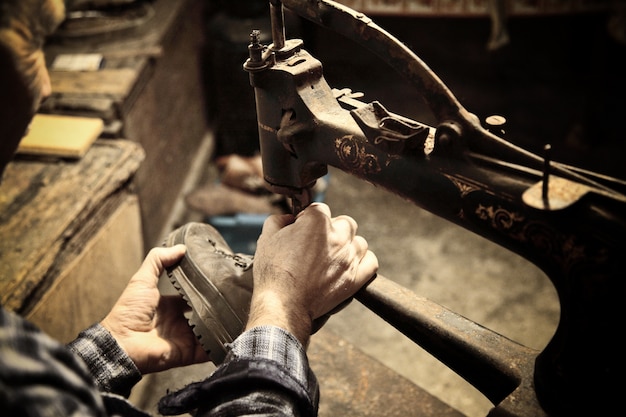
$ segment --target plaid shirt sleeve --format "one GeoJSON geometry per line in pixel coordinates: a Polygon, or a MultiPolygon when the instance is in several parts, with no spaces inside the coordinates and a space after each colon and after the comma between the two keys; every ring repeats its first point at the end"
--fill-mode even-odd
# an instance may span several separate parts
{"type": "Polygon", "coordinates": [[[95,386],[91,376],[82,362],[62,345],[16,314],[0,308],[0,409],[4,415],[35,415],[44,417],[60,415],[107,416],[105,405],[95,386]]]}
{"type": "Polygon", "coordinates": [[[0,307],[0,415],[50,417],[55,416],[150,417],[136,408],[122,396],[114,393],[115,389],[123,391],[139,377],[135,366],[128,363],[129,359],[120,349],[105,329],[97,325],[83,332],[69,349],[18,315],[0,307]],[[113,388],[111,392],[99,392],[105,387],[113,388]],[[94,357],[102,353],[107,359],[94,357]],[[95,369],[102,365],[101,371],[95,369]]]}
{"type": "Polygon", "coordinates": [[[246,359],[266,359],[276,362],[283,367],[310,393],[314,392],[317,388],[317,381],[309,366],[305,349],[295,337],[281,328],[273,326],[260,326],[251,329],[245,332],[230,345],[230,351],[229,355],[233,358],[246,359]]]}
{"type": "Polygon", "coordinates": [[[305,349],[295,337],[281,328],[272,326],[259,326],[246,331],[231,343],[225,360],[210,377],[203,381],[191,384],[177,392],[166,395],[159,403],[160,414],[180,414],[194,410],[198,411],[197,415],[204,417],[225,417],[235,415],[253,415],[289,417],[300,416],[316,416],[319,403],[319,386],[316,378],[309,365],[305,349]]]}
{"type": "Polygon", "coordinates": [[[98,323],[81,332],[75,340],[68,344],[68,348],[83,359],[95,381],[99,390],[105,392],[113,393],[128,397],[133,386],[141,380],[141,373],[131,359],[104,327],[98,323]]]}

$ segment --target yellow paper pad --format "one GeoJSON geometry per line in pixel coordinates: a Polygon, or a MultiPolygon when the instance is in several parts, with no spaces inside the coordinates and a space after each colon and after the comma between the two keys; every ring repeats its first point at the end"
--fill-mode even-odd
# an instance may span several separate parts
{"type": "Polygon", "coordinates": [[[58,115],[36,114],[32,121],[28,132],[19,145],[17,153],[22,154],[55,156],[73,158],[81,158],[102,132],[104,124],[100,118],[93,118],[58,115]]]}

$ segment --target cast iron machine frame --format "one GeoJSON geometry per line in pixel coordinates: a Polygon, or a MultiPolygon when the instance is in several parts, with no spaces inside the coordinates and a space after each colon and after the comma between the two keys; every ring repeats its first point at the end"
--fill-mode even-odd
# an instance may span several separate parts
{"type": "Polygon", "coordinates": [[[244,65],[255,91],[260,143],[265,180],[272,191],[290,196],[296,212],[311,203],[311,188],[330,165],[382,187],[447,220],[476,233],[526,258],[545,272],[557,290],[562,314],[552,341],[541,351],[533,350],[492,331],[406,289],[380,275],[356,295],[358,300],[471,383],[495,405],[488,416],[536,417],[592,413],[596,415],[614,414],[622,409],[620,394],[625,391],[626,358],[622,350],[620,330],[626,318],[622,304],[626,298],[626,257],[621,254],[626,235],[626,182],[559,163],[517,147],[483,128],[477,117],[466,109],[417,55],[363,14],[330,0],[269,0],[273,44],[265,46],[258,42],[258,33],[252,32],[248,59],[244,65]],[[347,90],[331,89],[324,78],[321,63],[304,50],[302,40],[285,38],[283,7],[321,26],[332,29],[379,55],[418,90],[438,122],[433,127],[387,111],[380,102],[363,103],[347,90]]]}

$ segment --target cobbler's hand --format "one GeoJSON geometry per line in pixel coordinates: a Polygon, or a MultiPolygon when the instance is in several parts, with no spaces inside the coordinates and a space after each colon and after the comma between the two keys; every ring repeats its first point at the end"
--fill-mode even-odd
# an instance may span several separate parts
{"type": "Polygon", "coordinates": [[[275,215],[267,218],[258,241],[254,264],[254,289],[247,329],[260,325],[276,325],[284,328],[296,336],[305,346],[308,342],[313,320],[324,315],[352,296],[375,275],[378,268],[378,261],[363,237],[356,235],[357,224],[350,216],[331,217],[330,209],[326,204],[314,203],[295,217],[291,215],[275,215]]]}
{"type": "Polygon", "coordinates": [[[141,266],[132,278],[111,311],[101,323],[109,331],[134,362],[142,374],[159,371],[181,366],[207,361],[209,358],[201,347],[186,320],[184,313],[188,308],[185,302],[178,296],[161,296],[157,286],[159,277],[166,267],[174,264],[181,259],[185,252],[184,244],[171,247],[162,247],[154,248],[149,252],[141,266]]]}

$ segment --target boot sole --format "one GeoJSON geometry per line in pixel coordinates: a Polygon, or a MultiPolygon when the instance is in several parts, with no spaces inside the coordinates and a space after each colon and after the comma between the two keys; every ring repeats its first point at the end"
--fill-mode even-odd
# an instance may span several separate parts
{"type": "MultiPolygon", "coordinates": [[[[205,278],[200,270],[186,254],[176,266],[167,269],[167,274],[174,287],[192,309],[193,313],[188,320],[189,324],[200,343],[209,356],[212,362],[218,365],[222,363],[227,353],[226,345],[230,343],[243,331],[244,325],[217,288],[210,281],[205,278]]],[[[170,235],[166,241],[166,246],[172,246],[180,243],[184,244],[186,225],[176,232],[170,235]]]]}

